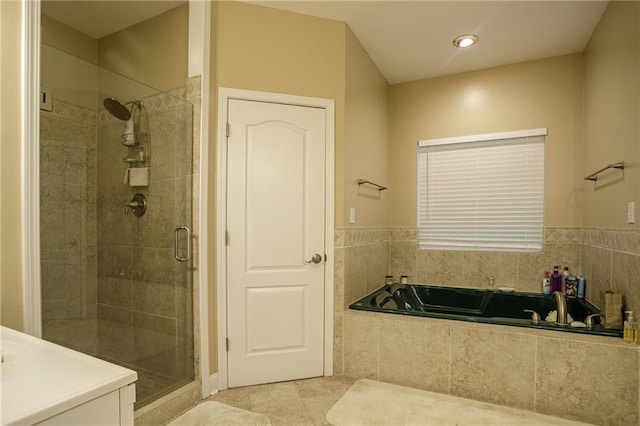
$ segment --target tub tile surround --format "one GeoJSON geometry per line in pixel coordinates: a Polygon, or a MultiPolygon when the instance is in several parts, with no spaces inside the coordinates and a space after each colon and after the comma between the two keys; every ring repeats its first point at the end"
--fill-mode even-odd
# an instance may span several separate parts
{"type": "Polygon", "coordinates": [[[449,344],[451,329],[444,324],[427,324],[423,322],[409,322],[392,318],[379,321],[380,333],[378,377],[382,381],[420,389],[428,388],[437,392],[448,393],[450,367],[448,362],[451,348],[449,344]],[[415,363],[409,360],[420,360],[421,368],[415,368],[415,363]]]}
{"type": "Polygon", "coordinates": [[[640,311],[640,259],[640,230],[631,230],[584,228],[582,234],[583,242],[581,248],[582,261],[584,274],[587,278],[587,298],[598,306],[603,306],[603,299],[602,292],[607,291],[612,291],[623,294],[623,302],[626,310],[632,310],[636,313],[640,311]]]}
{"type": "Polygon", "coordinates": [[[579,228],[546,228],[543,253],[488,252],[437,250],[420,250],[417,246],[417,230],[413,228],[397,228],[391,230],[390,255],[390,272],[396,277],[403,273],[409,275],[409,281],[451,286],[489,288],[512,287],[522,291],[539,292],[541,279],[545,270],[551,270],[554,265],[568,266],[573,274],[580,274],[580,237],[581,233],[579,228]]]}
{"type": "MultiPolygon", "coordinates": [[[[488,330],[451,327],[450,380],[450,393],[457,396],[530,410],[534,409],[534,392],[533,385],[535,376],[536,338],[525,334],[516,334],[498,333],[488,330]]],[[[446,359],[444,365],[448,364],[446,359]]]]}
{"type": "Polygon", "coordinates": [[[489,288],[488,276],[494,276],[494,287],[509,286],[522,291],[539,292],[543,272],[557,265],[570,267],[571,272],[587,277],[587,298],[599,307],[601,291],[610,290],[622,293],[627,308],[640,312],[640,230],[546,227],[543,253],[497,253],[418,250],[416,228],[366,229],[338,229],[335,233],[336,258],[335,281],[335,336],[340,336],[339,344],[334,344],[335,373],[367,378],[485,401],[596,424],[637,425],[640,419],[640,347],[627,345],[619,338],[574,335],[557,337],[558,332],[524,329],[494,325],[398,316],[348,310],[348,305],[369,292],[368,280],[378,280],[377,288],[384,282],[384,268],[373,269],[370,265],[371,258],[386,266],[396,280],[403,274],[409,275],[409,281],[456,286],[489,288]],[[378,246],[387,243],[388,251],[380,250],[378,246]]]}
{"type": "Polygon", "coordinates": [[[344,300],[335,304],[347,309],[349,304],[383,284],[385,275],[392,274],[397,282],[400,275],[408,275],[410,282],[429,283],[448,286],[475,287],[483,288],[512,287],[520,291],[539,292],[544,271],[553,269],[553,265],[568,266],[573,274],[581,274],[581,228],[554,228],[548,227],[545,231],[545,241],[542,253],[485,252],[434,250],[420,250],[417,246],[417,228],[349,228],[335,230],[335,249],[344,249],[344,271],[336,276],[344,282],[344,300]]]}
{"type": "MultiPolygon", "coordinates": [[[[417,245],[417,232],[413,229],[391,229],[389,269],[396,280],[401,274],[408,274],[410,282],[431,283],[448,286],[491,288],[489,277],[494,277],[493,287],[512,287],[521,291],[540,292],[540,283],[545,270],[551,270],[554,265],[569,267],[572,274],[585,276],[587,280],[587,299],[598,306],[603,307],[601,293],[608,290],[623,293],[626,309],[640,312],[640,230],[546,227],[545,240],[542,253],[513,253],[430,250],[418,250],[417,245]]],[[[353,301],[344,300],[347,305],[353,301]]]]}
{"type": "Polygon", "coordinates": [[[334,241],[336,252],[343,256],[340,263],[341,267],[334,270],[334,280],[339,288],[339,283],[343,283],[343,290],[338,289],[334,296],[334,307],[347,310],[349,304],[378,287],[384,282],[384,278],[388,271],[390,252],[389,242],[390,234],[389,230],[385,228],[351,228],[336,230],[334,241]]]}
{"type": "Polygon", "coordinates": [[[405,317],[358,311],[347,311],[344,315],[344,375],[366,378],[503,405],[590,423],[608,425],[638,425],[638,413],[640,348],[624,344],[620,339],[592,336],[580,336],[575,339],[552,337],[558,333],[484,324],[475,324],[426,318],[405,317]]]}
{"type": "Polygon", "coordinates": [[[536,379],[536,405],[539,412],[597,424],[637,425],[639,420],[638,413],[638,348],[631,346],[600,344],[594,344],[563,339],[542,338],[538,340],[536,379]]]}

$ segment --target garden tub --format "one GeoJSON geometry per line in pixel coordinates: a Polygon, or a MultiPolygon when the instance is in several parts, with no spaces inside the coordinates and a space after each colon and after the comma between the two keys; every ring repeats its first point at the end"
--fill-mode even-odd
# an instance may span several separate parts
{"type": "MultiPolygon", "coordinates": [[[[451,287],[417,284],[395,284],[382,286],[370,294],[351,304],[350,309],[405,315],[494,324],[615,337],[622,337],[622,330],[605,328],[600,323],[599,319],[594,317],[594,326],[590,328],[558,324],[554,321],[545,321],[550,312],[557,310],[555,297],[534,293],[517,292],[510,289],[499,290],[451,287]],[[542,320],[534,322],[531,311],[536,311],[542,320]]],[[[599,310],[586,300],[575,298],[566,298],[567,311],[574,321],[585,323],[588,315],[598,314],[599,310]]]]}

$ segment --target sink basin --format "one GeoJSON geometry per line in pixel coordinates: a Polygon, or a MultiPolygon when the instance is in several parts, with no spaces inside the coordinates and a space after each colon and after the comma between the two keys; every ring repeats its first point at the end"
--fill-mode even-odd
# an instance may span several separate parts
{"type": "Polygon", "coordinates": [[[23,343],[3,338],[1,343],[2,365],[0,369],[0,377],[2,380],[10,378],[25,371],[32,362],[33,360],[33,350],[27,345],[23,343]]]}

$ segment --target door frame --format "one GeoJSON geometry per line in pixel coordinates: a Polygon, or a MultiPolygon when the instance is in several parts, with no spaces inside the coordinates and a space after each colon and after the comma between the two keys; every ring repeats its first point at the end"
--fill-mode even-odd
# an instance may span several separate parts
{"type": "Polygon", "coordinates": [[[334,180],[335,110],[334,101],[329,99],[220,87],[218,91],[217,136],[216,208],[216,285],[218,374],[218,389],[223,390],[228,388],[228,361],[226,348],[227,326],[227,262],[225,237],[226,225],[227,173],[226,124],[228,120],[228,101],[232,99],[267,102],[325,109],[326,142],[325,149],[325,252],[328,258],[325,264],[324,299],[324,376],[333,376],[333,320],[334,222],[334,180]]]}

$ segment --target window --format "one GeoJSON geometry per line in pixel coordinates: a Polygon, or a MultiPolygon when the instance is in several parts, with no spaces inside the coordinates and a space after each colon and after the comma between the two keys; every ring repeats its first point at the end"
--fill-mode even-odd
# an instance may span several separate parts
{"type": "Polygon", "coordinates": [[[426,249],[497,251],[541,251],[543,239],[544,197],[544,142],[547,129],[535,129],[522,131],[420,141],[418,145],[418,210],[419,248],[426,249]]]}

